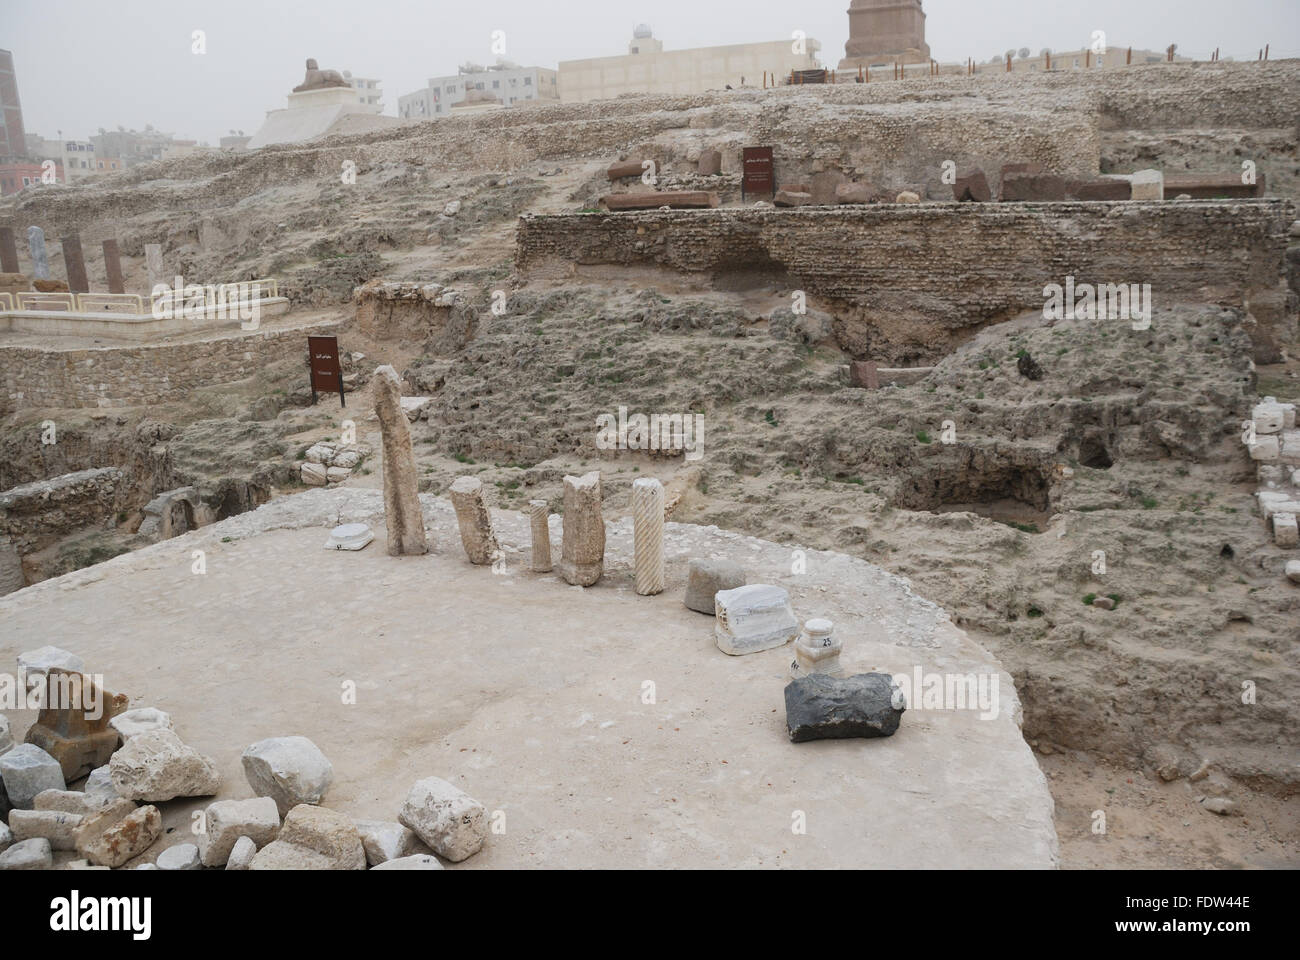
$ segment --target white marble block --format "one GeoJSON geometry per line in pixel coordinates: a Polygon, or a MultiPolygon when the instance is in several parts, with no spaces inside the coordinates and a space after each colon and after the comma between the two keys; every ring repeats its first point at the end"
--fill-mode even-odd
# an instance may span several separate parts
{"type": "Polygon", "coordinates": [[[814,618],[807,621],[794,646],[795,657],[791,664],[790,672],[794,678],[816,673],[840,678],[845,674],[839,661],[843,643],[834,635],[833,622],[823,618],[814,618]]]}
{"type": "Polygon", "coordinates": [[[787,591],[775,586],[763,584],[751,584],[730,590],[719,591],[716,595],[715,639],[719,649],[730,655],[742,655],[782,646],[796,636],[800,629],[790,604],[787,591]]]}

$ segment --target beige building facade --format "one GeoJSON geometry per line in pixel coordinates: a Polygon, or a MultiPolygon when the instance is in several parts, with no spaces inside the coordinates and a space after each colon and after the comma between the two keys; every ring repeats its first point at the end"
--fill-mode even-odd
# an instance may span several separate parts
{"type": "Polygon", "coordinates": [[[819,68],[816,56],[821,44],[811,38],[794,38],[768,42],[666,51],[646,27],[638,27],[625,55],[559,62],[559,98],[564,102],[580,102],[614,98],[624,94],[644,93],[674,95],[691,94],[734,87],[762,85],[765,70],[770,84],[776,78],[788,77],[791,72],[819,68]]]}

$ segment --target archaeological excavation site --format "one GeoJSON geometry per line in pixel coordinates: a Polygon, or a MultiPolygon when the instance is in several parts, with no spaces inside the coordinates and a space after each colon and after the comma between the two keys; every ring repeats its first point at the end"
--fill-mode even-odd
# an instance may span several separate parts
{"type": "MultiPolygon", "coordinates": [[[[0,97],[17,83],[29,132],[5,115],[17,185],[0,204],[0,871],[523,870],[1284,870],[1300,863],[1300,62],[1283,44],[1221,57],[1212,23],[1180,49],[1143,34],[1155,50],[1111,46],[958,61],[964,15],[934,3],[904,2],[854,1],[826,13],[825,47],[756,3],[773,45],[655,34],[638,26],[627,53],[603,28],[539,58],[560,68],[468,65],[397,101],[393,117],[310,29],[257,55],[271,86],[245,108],[250,128],[211,146],[100,128],[80,177],[71,141],[41,141],[29,127],[64,121],[41,87],[45,44],[17,13],[0,52],[0,97]]],[[[372,51],[374,67],[421,76],[449,65],[387,63],[372,51]]]]}

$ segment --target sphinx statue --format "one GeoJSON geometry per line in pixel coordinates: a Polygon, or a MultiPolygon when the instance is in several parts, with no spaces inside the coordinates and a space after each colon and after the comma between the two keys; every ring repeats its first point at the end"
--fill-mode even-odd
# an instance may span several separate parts
{"type": "Polygon", "coordinates": [[[306,70],[304,81],[299,85],[293,88],[294,93],[337,87],[348,87],[349,85],[339,72],[334,70],[320,70],[314,57],[306,60],[306,70]]]}

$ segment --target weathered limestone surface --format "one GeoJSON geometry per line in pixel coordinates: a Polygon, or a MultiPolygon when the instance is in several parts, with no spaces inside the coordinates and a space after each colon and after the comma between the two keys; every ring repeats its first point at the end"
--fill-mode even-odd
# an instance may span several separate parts
{"type": "Polygon", "coordinates": [[[418,781],[411,789],[399,815],[399,821],[411,829],[437,854],[453,862],[463,861],[481,849],[487,834],[486,810],[483,805],[452,784],[439,778],[433,777],[418,781]]]}
{"type": "Polygon", "coordinates": [[[240,837],[233,846],[225,865],[225,870],[245,870],[249,869],[252,861],[258,850],[256,843],[249,837],[240,837]]]}
{"type": "Polygon", "coordinates": [[[386,861],[372,868],[378,870],[440,870],[445,869],[436,857],[426,854],[417,854],[386,861]]]}
{"type": "Polygon", "coordinates": [[[77,851],[93,863],[111,867],[118,867],[147,850],[162,834],[162,818],[156,806],[148,805],[136,808],[130,801],[120,800],[97,817],[85,817],[77,835],[77,851]]]}
{"type": "Polygon", "coordinates": [[[221,866],[227,862],[237,842],[242,838],[250,840],[257,849],[275,840],[280,828],[280,814],[275,801],[269,797],[256,797],[251,799],[218,801],[207,808],[204,815],[204,832],[199,834],[198,846],[202,864],[209,867],[221,866]]]}
{"type": "Polygon", "coordinates": [[[46,870],[53,868],[53,856],[50,842],[43,838],[33,838],[12,845],[0,855],[0,871],[19,870],[46,870]]]}
{"type": "Polygon", "coordinates": [[[580,477],[564,476],[564,503],[562,549],[559,572],[567,582],[574,585],[591,586],[599,580],[602,574],[606,532],[602,514],[601,480],[599,471],[592,471],[580,477]]]}
{"type": "Polygon", "coordinates": [[[452,482],[449,492],[449,497],[456,512],[462,544],[471,563],[478,565],[490,565],[500,549],[492,528],[490,516],[484,499],[482,482],[476,477],[462,476],[452,482]]]}
{"type": "Polygon", "coordinates": [[[390,365],[378,367],[374,374],[375,408],[382,430],[384,495],[388,553],[393,556],[426,554],[427,546],[423,517],[418,498],[418,481],[410,436],[409,423],[401,407],[400,381],[396,372],[390,365]]]}
{"type": "Polygon", "coordinates": [[[552,568],[551,548],[549,526],[549,506],[546,500],[529,500],[530,531],[532,550],[530,567],[533,572],[542,573],[550,572],[552,568]]]}
{"type": "Polygon", "coordinates": [[[21,841],[36,838],[45,838],[55,850],[76,850],[75,833],[84,818],[79,814],[53,810],[15,810],[9,813],[9,827],[16,841],[21,841]]]}
{"type": "Polygon", "coordinates": [[[644,596],[662,593],[665,583],[664,536],[664,487],[657,478],[637,478],[633,484],[633,505],[635,552],[635,588],[637,593],[644,596]]]}
{"type": "Polygon", "coordinates": [[[765,584],[751,584],[730,590],[721,591],[715,595],[716,608],[715,639],[720,650],[731,655],[744,655],[784,645],[799,633],[799,625],[793,613],[787,591],[782,588],[765,584]]]}
{"type": "Polygon", "coordinates": [[[33,809],[35,797],[43,791],[51,789],[62,790],[67,788],[59,761],[39,747],[28,743],[19,745],[0,757],[0,775],[9,804],[16,809],[33,809]]]}
{"type": "Polygon", "coordinates": [[[112,756],[109,765],[113,787],[121,797],[150,802],[160,802],[179,797],[205,796],[216,793],[220,784],[220,776],[214,761],[185,744],[170,729],[156,729],[132,738],[112,756]]]}
{"type": "Polygon", "coordinates": [[[151,707],[143,707],[124,711],[111,719],[108,724],[114,729],[124,742],[137,735],[156,729],[173,729],[172,717],[167,712],[151,707]]]}
{"type": "Polygon", "coordinates": [[[293,807],[286,816],[278,838],[257,853],[250,864],[251,870],[274,869],[304,869],[361,870],[366,868],[366,856],[360,836],[351,819],[339,812],[307,804],[293,807]]]}
{"type": "Polygon", "coordinates": [[[168,848],[160,853],[155,862],[160,870],[174,871],[183,870],[197,870],[201,868],[198,848],[195,844],[187,843],[181,843],[168,848]]]}
{"type": "Polygon", "coordinates": [[[245,777],[256,795],[273,798],[282,817],[301,804],[319,804],[333,779],[333,768],[331,763],[310,739],[300,736],[289,736],[262,740],[248,747],[241,756],[245,777]]]}
{"type": "Polygon", "coordinates": [[[362,820],[357,820],[356,826],[364,847],[368,864],[373,867],[383,863],[416,854],[421,846],[419,839],[411,829],[397,822],[362,820]]]}

